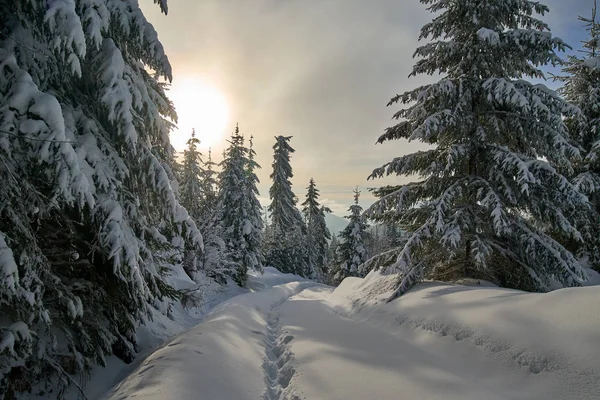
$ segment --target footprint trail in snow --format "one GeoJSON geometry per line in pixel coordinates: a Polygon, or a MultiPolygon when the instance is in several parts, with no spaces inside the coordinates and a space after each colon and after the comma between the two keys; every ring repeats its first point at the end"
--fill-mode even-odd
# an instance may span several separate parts
{"type": "Polygon", "coordinates": [[[282,304],[277,304],[271,311],[268,316],[267,323],[267,333],[265,341],[265,353],[262,366],[265,377],[266,390],[263,394],[263,400],[300,400],[300,397],[294,394],[290,384],[296,371],[294,365],[295,359],[294,354],[291,350],[290,342],[294,339],[294,336],[281,329],[281,322],[279,316],[279,306],[282,304]]]}

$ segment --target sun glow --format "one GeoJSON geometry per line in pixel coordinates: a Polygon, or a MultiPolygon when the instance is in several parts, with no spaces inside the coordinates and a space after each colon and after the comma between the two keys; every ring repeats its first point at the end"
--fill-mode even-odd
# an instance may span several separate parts
{"type": "Polygon", "coordinates": [[[222,137],[227,127],[229,116],[229,107],[223,94],[213,86],[200,79],[186,79],[174,83],[169,92],[169,96],[174,103],[178,116],[177,129],[171,132],[171,143],[178,152],[185,149],[193,129],[197,132],[195,136],[201,140],[200,147],[207,148],[215,145],[222,137]]]}

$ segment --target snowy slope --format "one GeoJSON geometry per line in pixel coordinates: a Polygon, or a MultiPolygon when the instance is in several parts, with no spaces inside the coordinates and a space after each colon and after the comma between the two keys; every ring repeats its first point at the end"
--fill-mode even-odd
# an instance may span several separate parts
{"type": "Polygon", "coordinates": [[[465,346],[461,347],[450,341],[429,340],[426,334],[408,329],[400,335],[340,316],[326,303],[331,291],[323,288],[309,288],[281,306],[280,319],[287,336],[293,337],[290,348],[294,355],[294,376],[287,390],[301,398],[353,400],[373,399],[382,400],[414,399],[475,400],[530,399],[543,392],[541,387],[529,387],[528,377],[501,366],[479,354],[476,349],[465,346]]]}
{"type": "Polygon", "coordinates": [[[113,400],[130,398],[159,399],[230,399],[297,400],[301,399],[378,400],[416,399],[463,400],[537,399],[582,400],[597,399],[600,388],[600,287],[565,289],[546,294],[533,294],[491,287],[480,287],[427,283],[419,286],[393,302],[385,302],[398,279],[373,272],[366,279],[348,278],[336,289],[304,280],[267,288],[271,284],[297,279],[269,269],[263,277],[254,277],[252,285],[258,291],[237,296],[216,307],[203,322],[180,335],[148,357],[135,371],[104,398],[113,400]]]}
{"type": "Polygon", "coordinates": [[[125,380],[112,391],[106,398],[115,400],[136,397],[146,399],[196,399],[200,398],[213,400],[258,399],[265,390],[263,364],[265,353],[266,327],[270,310],[294,294],[315,283],[305,281],[282,285],[251,294],[240,295],[221,304],[202,323],[180,335],[150,356],[125,380]]]}
{"type": "Polygon", "coordinates": [[[517,393],[523,391],[529,395],[523,398],[582,399],[600,399],[600,286],[564,289],[544,294],[536,294],[498,288],[480,288],[431,283],[422,284],[391,303],[385,303],[397,278],[372,272],[365,280],[353,278],[346,279],[328,300],[337,312],[403,338],[412,337],[428,349],[434,348],[451,355],[450,348],[464,347],[468,354],[482,355],[512,373],[519,373],[528,379],[513,389],[514,395],[507,398],[520,398],[517,393]],[[442,349],[436,346],[441,343],[446,344],[442,349]]]}
{"type": "MultiPolygon", "coordinates": [[[[167,316],[165,311],[153,310],[152,318],[139,326],[136,333],[138,348],[138,354],[132,363],[128,364],[115,356],[107,357],[107,364],[105,368],[97,366],[92,370],[90,378],[83,386],[86,397],[91,400],[96,399],[103,395],[107,390],[133,372],[143,361],[147,356],[151,354],[166,341],[195,325],[201,322],[206,314],[218,304],[228,299],[247,292],[247,289],[243,289],[232,282],[225,286],[214,284],[203,288],[204,294],[203,304],[199,307],[185,308],[178,302],[171,304],[170,317],[167,316]]],[[[80,399],[80,394],[76,388],[70,388],[68,399],[80,399]]],[[[186,284],[189,284],[189,280],[182,279],[181,284],[177,284],[172,279],[171,284],[180,289],[186,284]]]]}
{"type": "MultiPolygon", "coordinates": [[[[214,284],[203,289],[205,297],[201,307],[185,308],[179,303],[175,303],[170,311],[171,317],[167,317],[164,312],[154,311],[151,321],[139,327],[137,332],[138,346],[138,355],[132,364],[126,364],[115,356],[107,357],[107,368],[95,367],[91,374],[91,378],[84,386],[85,393],[88,399],[96,399],[103,395],[113,386],[125,378],[143,363],[146,358],[154,352],[168,340],[201,322],[205,316],[219,304],[233,297],[253,291],[260,290],[284,283],[304,280],[300,276],[289,274],[283,274],[272,268],[265,268],[264,275],[249,271],[248,289],[244,289],[231,282],[224,286],[214,284]]],[[[184,289],[192,283],[182,270],[180,274],[174,274],[170,282],[175,288],[184,289]]],[[[69,398],[79,399],[79,393],[76,388],[71,388],[69,398]]]]}

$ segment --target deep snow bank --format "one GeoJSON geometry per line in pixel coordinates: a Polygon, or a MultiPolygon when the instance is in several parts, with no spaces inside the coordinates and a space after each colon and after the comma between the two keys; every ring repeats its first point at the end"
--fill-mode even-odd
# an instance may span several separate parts
{"type": "Polygon", "coordinates": [[[202,324],[196,326],[178,336],[148,357],[135,371],[104,398],[117,400],[136,397],[146,399],[193,399],[202,398],[214,400],[251,399],[259,399],[265,389],[264,375],[262,365],[265,349],[265,335],[268,324],[267,317],[271,309],[306,287],[313,286],[315,282],[305,281],[285,284],[258,292],[241,295],[224,302],[216,307],[205,319],[202,324]]]}
{"type": "Polygon", "coordinates": [[[406,328],[427,332],[431,335],[449,338],[474,345],[491,357],[509,366],[523,369],[531,374],[543,374],[561,390],[554,398],[561,399],[596,399],[600,391],[600,286],[564,289],[545,294],[535,294],[498,288],[482,288],[436,283],[421,284],[399,298],[389,303],[385,302],[397,283],[397,276],[382,276],[378,271],[373,271],[364,279],[348,278],[333,292],[329,299],[330,304],[339,312],[355,320],[366,322],[386,331],[399,334],[406,328]]]}
{"type": "Polygon", "coordinates": [[[283,396],[268,399],[366,400],[430,399],[443,400],[509,400],[556,399],[551,395],[553,391],[546,383],[532,384],[526,373],[507,368],[484,356],[477,348],[460,344],[451,338],[441,339],[424,331],[404,329],[400,336],[363,322],[358,322],[335,313],[326,300],[334,288],[324,287],[311,287],[292,297],[281,306],[278,311],[282,335],[289,346],[281,353],[288,352],[280,376],[286,389],[283,396]]]}
{"type": "MultiPolygon", "coordinates": [[[[202,321],[203,317],[218,304],[230,298],[248,292],[248,289],[241,288],[230,279],[226,285],[221,285],[209,279],[198,279],[204,283],[199,284],[191,280],[180,265],[174,266],[168,279],[169,284],[177,290],[190,290],[199,301],[197,306],[184,307],[180,301],[168,300],[156,304],[145,321],[140,321],[136,330],[137,354],[132,363],[128,364],[113,355],[106,357],[106,368],[96,364],[92,369],[89,377],[74,377],[83,389],[86,399],[96,400],[138,367],[145,358],[167,340],[202,321]]],[[[64,397],[70,400],[81,399],[82,395],[76,387],[71,386],[64,397]]],[[[47,396],[24,395],[22,399],[39,400],[48,398],[47,396]]],[[[260,275],[254,273],[249,279],[260,280],[260,275]]]]}
{"type": "Polygon", "coordinates": [[[278,285],[299,281],[308,282],[309,280],[294,274],[285,274],[272,267],[265,267],[262,274],[255,272],[250,272],[249,275],[247,287],[251,292],[263,290],[278,285]]]}
{"type": "MultiPolygon", "coordinates": [[[[284,274],[273,268],[265,268],[263,275],[255,271],[249,271],[248,288],[241,288],[231,280],[225,285],[220,285],[205,279],[210,283],[199,288],[202,295],[202,305],[198,307],[184,308],[181,303],[177,302],[162,305],[161,309],[153,310],[152,318],[140,325],[137,332],[138,354],[132,364],[126,364],[115,356],[107,357],[107,366],[103,368],[99,366],[94,368],[89,381],[85,382],[84,388],[86,396],[91,400],[97,399],[103,395],[111,388],[130,374],[143,363],[146,358],[168,340],[201,322],[205,316],[219,304],[233,297],[253,291],[257,291],[277,285],[304,279],[294,274],[284,274]]],[[[193,288],[198,285],[190,280],[182,268],[174,268],[169,280],[170,284],[175,288],[180,290],[193,288]]],[[[79,399],[79,393],[76,388],[70,388],[69,399],[79,399]]]]}

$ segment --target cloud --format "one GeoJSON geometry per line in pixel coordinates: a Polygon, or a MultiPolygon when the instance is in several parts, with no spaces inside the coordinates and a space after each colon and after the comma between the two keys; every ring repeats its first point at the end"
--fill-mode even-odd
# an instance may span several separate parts
{"type": "MultiPolygon", "coordinates": [[[[425,75],[407,79],[414,63],[412,55],[416,47],[420,28],[433,17],[419,1],[377,0],[227,0],[181,0],[172,4],[168,17],[160,16],[156,7],[146,6],[145,11],[155,26],[172,62],[176,80],[189,76],[198,76],[208,80],[222,91],[230,106],[231,130],[239,121],[241,132],[254,136],[259,163],[264,167],[259,172],[261,194],[267,197],[271,170],[273,136],[281,134],[293,136],[291,144],[297,150],[292,158],[294,191],[302,200],[308,179],[314,177],[323,197],[341,206],[335,212],[343,212],[352,201],[352,190],[357,185],[363,189],[387,183],[407,182],[409,178],[389,178],[384,181],[366,181],[372,170],[395,157],[426,148],[422,144],[403,141],[375,145],[378,136],[393,123],[391,117],[398,108],[384,106],[392,96],[433,80],[425,75]]],[[[592,2],[585,0],[570,1],[550,0],[551,13],[545,18],[558,36],[575,45],[581,37],[577,14],[588,15],[592,2]]],[[[373,201],[372,195],[363,190],[365,205],[373,201]]],[[[214,149],[220,155],[224,143],[214,149]]]]}
{"type": "Polygon", "coordinates": [[[346,203],[342,203],[336,200],[328,198],[323,198],[319,202],[324,206],[329,207],[333,213],[339,216],[343,216],[348,214],[348,209],[352,201],[352,198],[348,198],[346,203]]]}

